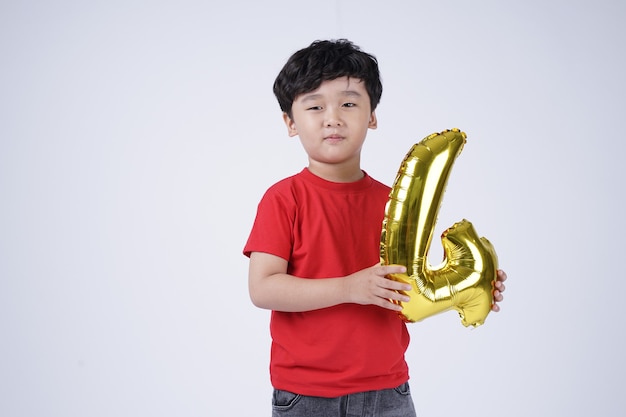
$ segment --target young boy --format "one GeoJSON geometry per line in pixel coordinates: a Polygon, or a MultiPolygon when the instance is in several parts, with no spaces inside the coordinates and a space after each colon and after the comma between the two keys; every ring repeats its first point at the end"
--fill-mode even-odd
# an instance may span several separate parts
{"type": "MultiPolygon", "coordinates": [[[[270,371],[273,388],[273,416],[414,416],[415,412],[408,385],[409,374],[404,355],[410,340],[406,325],[396,314],[401,307],[389,300],[409,300],[398,291],[409,291],[411,286],[385,278],[386,274],[406,272],[404,266],[380,266],[379,247],[385,206],[391,189],[367,175],[360,167],[360,153],[368,131],[377,127],[375,109],[383,92],[376,58],[346,40],[316,42],[292,55],[279,74],[274,84],[274,92],[280,105],[289,136],[298,136],[308,156],[308,167],[270,187],[259,204],[256,219],[243,253],[250,258],[249,289],[252,301],[258,307],[272,310],[270,329],[272,338],[270,371]]],[[[497,302],[502,300],[504,273],[500,270],[494,297],[493,311],[498,311],[497,302]]]]}

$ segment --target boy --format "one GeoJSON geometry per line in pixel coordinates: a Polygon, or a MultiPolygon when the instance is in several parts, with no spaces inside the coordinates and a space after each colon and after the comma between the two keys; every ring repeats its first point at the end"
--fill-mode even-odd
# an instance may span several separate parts
{"type": "MultiPolygon", "coordinates": [[[[379,248],[384,208],[389,196],[390,188],[368,176],[360,167],[360,153],[368,131],[377,127],[375,109],[383,92],[376,58],[346,40],[316,42],[292,55],[280,72],[274,84],[274,92],[280,105],[289,136],[298,136],[308,157],[308,167],[270,187],[259,204],[256,219],[243,253],[250,257],[249,289],[252,302],[258,307],[272,310],[270,329],[272,337],[270,372],[273,388],[273,416],[414,416],[415,412],[408,385],[409,374],[404,355],[410,341],[405,323],[396,314],[401,307],[389,300],[408,301],[408,297],[398,292],[411,290],[410,285],[384,278],[388,274],[405,272],[404,266],[380,266],[379,248]]],[[[502,300],[504,273],[500,271],[494,297],[493,311],[498,311],[497,302],[502,300]]]]}

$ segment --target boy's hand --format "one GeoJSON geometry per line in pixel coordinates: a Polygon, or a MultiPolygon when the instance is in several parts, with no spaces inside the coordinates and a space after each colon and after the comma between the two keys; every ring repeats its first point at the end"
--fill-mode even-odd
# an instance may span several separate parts
{"type": "MultiPolygon", "coordinates": [[[[390,310],[399,311],[403,310],[401,306],[390,301],[394,300],[406,303],[411,299],[408,296],[401,293],[403,291],[407,292],[412,290],[411,285],[403,283],[386,278],[387,274],[401,274],[406,273],[406,267],[394,265],[386,266],[376,265],[357,272],[345,278],[343,282],[347,285],[346,289],[350,302],[365,305],[369,304],[376,305],[390,310]]],[[[504,300],[503,293],[506,289],[504,282],[507,278],[506,272],[499,269],[497,275],[493,297],[492,311],[497,312],[501,311],[498,303],[504,300]]]]}
{"type": "Polygon", "coordinates": [[[506,273],[502,270],[497,270],[497,278],[495,284],[495,288],[493,294],[493,299],[494,301],[491,308],[494,312],[500,312],[500,307],[497,303],[502,301],[504,297],[503,297],[502,293],[505,291],[505,287],[504,282],[507,278],[506,273]]]}
{"type": "Polygon", "coordinates": [[[401,306],[390,301],[390,299],[404,302],[408,302],[411,299],[406,295],[400,293],[397,291],[411,291],[411,285],[386,278],[387,274],[399,274],[406,273],[406,267],[395,265],[383,266],[377,264],[362,270],[348,276],[343,280],[347,286],[346,291],[351,302],[363,305],[376,305],[390,310],[399,311],[403,310],[401,306]]]}

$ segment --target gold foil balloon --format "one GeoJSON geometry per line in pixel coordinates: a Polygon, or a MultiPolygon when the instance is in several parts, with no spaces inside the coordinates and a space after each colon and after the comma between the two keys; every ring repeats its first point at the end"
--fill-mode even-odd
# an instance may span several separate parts
{"type": "Polygon", "coordinates": [[[497,273],[497,258],[494,248],[487,239],[478,236],[472,224],[466,220],[458,222],[444,232],[441,237],[444,251],[444,260],[439,266],[431,267],[427,257],[441,201],[453,163],[465,144],[466,134],[455,128],[430,135],[412,147],[403,161],[396,178],[386,207],[380,246],[382,265],[403,265],[407,267],[407,274],[392,274],[388,278],[412,284],[412,290],[406,293],[411,298],[409,302],[396,302],[404,307],[400,316],[407,322],[419,321],[439,313],[453,309],[459,312],[463,325],[477,326],[483,324],[490,311],[493,300],[492,292],[497,273]]]}

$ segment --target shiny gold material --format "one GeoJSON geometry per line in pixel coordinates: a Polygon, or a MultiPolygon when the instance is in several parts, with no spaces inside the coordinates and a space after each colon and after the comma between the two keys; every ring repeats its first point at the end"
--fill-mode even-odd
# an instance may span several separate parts
{"type": "Polygon", "coordinates": [[[441,201],[453,163],[465,144],[466,134],[455,128],[430,135],[412,147],[402,163],[390,194],[386,209],[380,245],[381,263],[385,265],[403,265],[407,267],[407,274],[392,274],[388,278],[412,284],[413,289],[407,293],[412,299],[406,303],[396,302],[404,307],[400,317],[408,322],[420,321],[435,314],[454,309],[459,312],[463,326],[478,326],[484,323],[493,302],[493,291],[497,273],[497,256],[491,243],[484,237],[479,237],[470,221],[462,220],[443,232],[441,237],[444,251],[444,260],[438,267],[430,267],[427,257],[441,201]]]}

